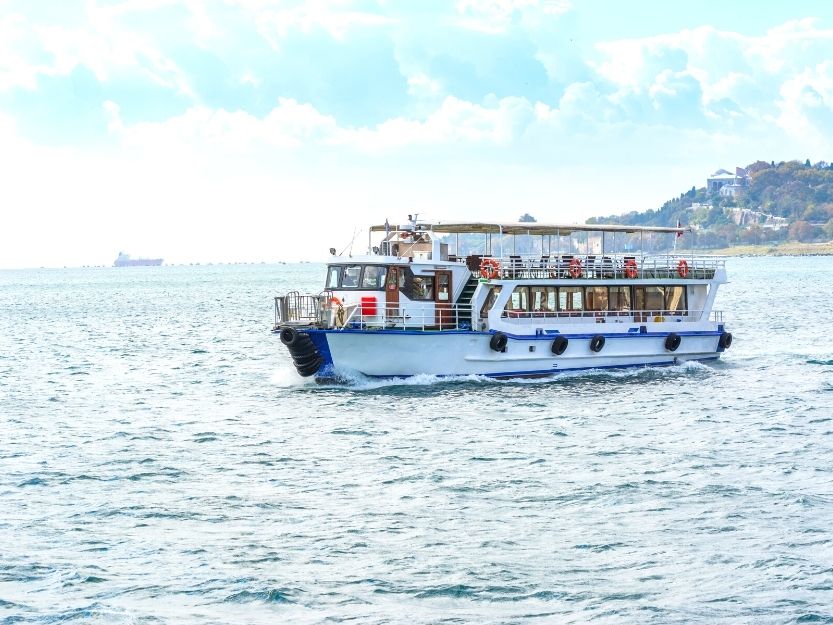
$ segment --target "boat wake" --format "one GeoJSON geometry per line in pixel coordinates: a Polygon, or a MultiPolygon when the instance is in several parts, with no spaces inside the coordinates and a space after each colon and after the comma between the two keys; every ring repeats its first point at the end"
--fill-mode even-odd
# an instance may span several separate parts
{"type": "Polygon", "coordinates": [[[310,390],[323,389],[327,390],[340,389],[352,391],[370,391],[387,388],[401,387],[428,386],[445,387],[451,385],[510,385],[573,384],[584,381],[590,382],[599,381],[643,382],[683,377],[701,377],[711,375],[714,371],[714,366],[695,361],[691,361],[676,365],[633,367],[618,369],[589,369],[577,371],[561,371],[545,377],[497,379],[482,375],[459,375],[443,376],[424,374],[400,378],[378,378],[370,377],[356,371],[340,371],[332,380],[315,382],[314,378],[301,378],[292,367],[281,368],[272,375],[271,382],[277,387],[310,390]]]}

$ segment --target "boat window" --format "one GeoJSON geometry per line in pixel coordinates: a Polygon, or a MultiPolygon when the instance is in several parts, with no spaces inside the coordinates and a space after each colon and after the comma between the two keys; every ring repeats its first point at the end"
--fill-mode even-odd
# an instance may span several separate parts
{"type": "Polygon", "coordinates": [[[638,287],[634,287],[635,305],[636,310],[647,311],[662,311],[665,307],[665,298],[664,287],[658,286],[642,286],[638,287]]]}
{"type": "Polygon", "coordinates": [[[682,286],[666,286],[665,301],[665,310],[670,313],[680,313],[685,312],[687,308],[686,301],[686,287],[682,286]]]}
{"type": "Polygon", "coordinates": [[[386,287],[388,291],[398,291],[397,276],[400,273],[405,273],[400,271],[394,266],[387,272],[386,279],[386,287]]]}
{"type": "Polygon", "coordinates": [[[487,318],[488,312],[491,309],[499,295],[502,289],[502,286],[495,286],[491,287],[485,301],[480,311],[480,318],[483,319],[487,318]]]}
{"type": "Polygon", "coordinates": [[[335,289],[339,288],[340,284],[340,278],[342,267],[340,266],[330,266],[328,269],[328,273],[326,285],[326,289],[335,289]]]}
{"type": "Polygon", "coordinates": [[[581,311],[584,309],[583,300],[583,287],[559,287],[559,311],[581,311]]]}
{"type": "Polygon", "coordinates": [[[448,272],[438,272],[435,279],[436,281],[437,301],[446,302],[450,300],[450,278],[451,274],[448,272]]]}
{"type": "Polygon", "coordinates": [[[375,265],[365,266],[361,284],[362,289],[371,289],[375,290],[382,289],[385,282],[387,267],[375,265]]]}
{"type": "Polygon", "coordinates": [[[505,306],[505,310],[513,312],[525,312],[529,310],[529,287],[523,286],[516,286],[505,306]]]}
{"type": "Polygon", "coordinates": [[[342,288],[356,288],[359,286],[362,267],[361,265],[349,265],[344,267],[341,285],[342,288]]]}
{"type": "Polygon", "coordinates": [[[604,311],[608,310],[608,288],[604,286],[593,286],[591,287],[587,287],[585,293],[586,298],[585,305],[586,310],[593,311],[604,311]]]}
{"type": "Polygon", "coordinates": [[[433,300],[434,298],[433,292],[434,282],[433,277],[429,276],[413,276],[413,288],[412,292],[414,300],[433,300]]]}
{"type": "Polygon", "coordinates": [[[557,310],[557,287],[530,287],[530,300],[531,310],[535,312],[553,312],[557,310]]]}
{"type": "Polygon", "coordinates": [[[631,294],[630,287],[626,286],[611,286],[609,289],[609,310],[614,311],[631,311],[631,294]]]}

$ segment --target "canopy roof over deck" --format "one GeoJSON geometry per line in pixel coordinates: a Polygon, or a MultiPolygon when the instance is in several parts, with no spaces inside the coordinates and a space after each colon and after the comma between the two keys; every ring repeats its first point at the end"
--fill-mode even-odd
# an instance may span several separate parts
{"type": "Polygon", "coordinates": [[[549,224],[534,222],[516,222],[512,223],[484,222],[441,222],[429,223],[419,222],[400,225],[391,224],[371,226],[370,232],[402,231],[433,232],[447,234],[472,234],[545,235],[565,236],[578,232],[649,233],[672,233],[681,234],[689,228],[667,227],[654,227],[610,224],[549,224]]]}

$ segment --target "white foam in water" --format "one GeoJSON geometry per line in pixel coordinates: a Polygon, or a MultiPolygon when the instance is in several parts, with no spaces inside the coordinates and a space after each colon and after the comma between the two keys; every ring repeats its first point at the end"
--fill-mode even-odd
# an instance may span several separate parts
{"type": "Polygon", "coordinates": [[[422,374],[401,378],[372,378],[354,370],[339,370],[337,376],[338,381],[331,384],[325,384],[321,386],[326,388],[341,387],[346,387],[352,390],[370,390],[387,387],[400,386],[429,386],[433,385],[466,382],[495,382],[486,376],[470,375],[448,376],[439,376],[431,374],[422,374]]]}
{"type": "MultiPolygon", "coordinates": [[[[499,379],[477,374],[443,376],[428,374],[421,374],[400,378],[372,378],[354,370],[339,370],[336,382],[320,384],[321,388],[347,388],[351,390],[373,390],[386,387],[407,386],[429,386],[462,383],[513,384],[549,384],[560,381],[580,379],[609,378],[621,379],[662,376],[711,371],[710,366],[696,361],[691,361],[674,365],[630,367],[618,369],[599,369],[565,370],[541,377],[528,378],[520,377],[499,379]]],[[[303,379],[295,375],[290,386],[300,386],[313,378],[303,379]]]]}
{"type": "Polygon", "coordinates": [[[314,384],[314,377],[304,378],[299,375],[292,365],[287,365],[279,369],[272,374],[270,381],[273,385],[283,388],[288,388],[298,386],[305,386],[310,384],[314,384]]]}

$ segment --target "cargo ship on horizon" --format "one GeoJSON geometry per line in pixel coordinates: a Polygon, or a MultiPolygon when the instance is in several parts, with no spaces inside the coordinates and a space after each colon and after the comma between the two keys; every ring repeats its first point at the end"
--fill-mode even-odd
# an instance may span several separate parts
{"type": "Polygon", "coordinates": [[[132,258],[127,254],[120,252],[113,265],[115,267],[153,266],[161,266],[164,260],[160,258],[155,259],[143,258],[132,258]]]}

